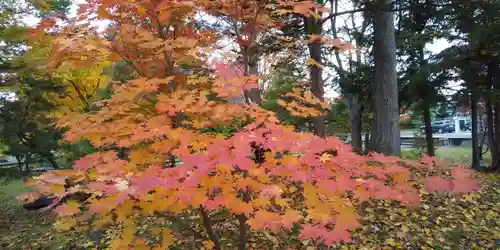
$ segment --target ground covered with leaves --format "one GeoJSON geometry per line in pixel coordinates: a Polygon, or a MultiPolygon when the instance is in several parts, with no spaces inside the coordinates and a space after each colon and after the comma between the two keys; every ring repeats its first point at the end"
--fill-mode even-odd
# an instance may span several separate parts
{"type": "MultiPolygon", "coordinates": [[[[394,202],[378,201],[371,205],[365,204],[360,209],[363,219],[364,226],[353,234],[353,243],[333,246],[334,249],[494,249],[500,249],[500,176],[492,174],[477,174],[483,184],[483,188],[481,192],[466,196],[442,195],[421,192],[422,204],[420,208],[409,208],[400,206],[394,202]]],[[[49,212],[29,212],[22,209],[22,203],[15,200],[15,196],[27,190],[21,181],[14,181],[0,186],[0,249],[96,249],[96,238],[87,232],[58,232],[53,228],[54,216],[49,212]]],[[[282,237],[289,237],[290,241],[282,241],[280,246],[275,236],[260,233],[252,236],[249,243],[255,249],[318,249],[311,242],[298,240],[292,235],[282,237]]],[[[206,241],[202,227],[193,229],[193,236],[175,244],[180,249],[195,249],[211,247],[206,241]]],[[[221,235],[221,243],[229,249],[235,248],[235,244],[229,240],[235,236],[236,232],[226,232],[228,235],[221,235]]],[[[149,223],[162,221],[158,218],[149,218],[143,226],[147,228],[149,223]]],[[[103,235],[99,249],[106,245],[106,235],[103,235]]],[[[181,219],[174,223],[182,223],[181,219]]]]}
{"type": "Polygon", "coordinates": [[[364,206],[363,229],[353,234],[356,243],[349,245],[349,249],[474,249],[500,249],[500,179],[498,175],[490,174],[477,174],[483,183],[483,189],[478,193],[458,197],[451,194],[444,195],[421,192],[422,204],[420,208],[410,209],[399,206],[393,202],[378,202],[376,206],[364,206]]]}
{"type": "Polygon", "coordinates": [[[16,200],[16,196],[28,190],[22,181],[17,180],[0,183],[0,249],[10,249],[14,250],[27,249],[91,249],[87,233],[78,233],[74,232],[66,233],[62,233],[56,232],[53,226],[55,219],[55,214],[50,211],[40,212],[27,211],[22,208],[22,201],[16,200]]]}

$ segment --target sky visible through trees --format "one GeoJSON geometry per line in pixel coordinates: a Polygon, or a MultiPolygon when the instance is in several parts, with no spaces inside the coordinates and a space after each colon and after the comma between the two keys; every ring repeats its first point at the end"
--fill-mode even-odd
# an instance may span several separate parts
{"type": "MultiPolygon", "coordinates": [[[[433,54],[437,54],[450,46],[450,43],[444,39],[437,39],[432,43],[426,44],[426,48],[433,54]]],[[[85,0],[77,0],[72,3],[68,16],[76,16],[79,3],[80,4],[85,3],[85,0]]],[[[339,11],[347,11],[353,9],[349,1],[339,1],[339,11]]],[[[340,93],[331,87],[327,88],[325,93],[328,98],[335,98],[339,97],[340,93]]],[[[28,16],[24,18],[24,22],[30,26],[34,26],[38,23],[39,19],[33,16],[28,16]]],[[[449,85],[450,89],[445,91],[447,95],[451,95],[458,89],[460,84],[454,82],[450,82],[449,85]]],[[[93,24],[99,27],[101,31],[105,29],[108,24],[108,21],[103,21],[93,24]]],[[[341,15],[337,18],[339,23],[345,23],[349,19],[349,15],[341,15]]],[[[333,69],[328,70],[327,68],[324,73],[323,77],[325,78],[336,73],[333,69]]],[[[361,25],[362,17],[358,14],[354,15],[356,25],[361,25]]],[[[209,18],[213,22],[215,19],[206,15],[201,15],[205,18],[209,18]]],[[[326,29],[328,29],[332,26],[327,23],[325,25],[326,29]]],[[[227,46],[228,49],[234,47],[234,44],[227,46]]],[[[341,34],[340,38],[346,39],[344,33],[344,38],[341,34]]],[[[216,58],[221,56],[214,55],[216,58]]],[[[343,61],[345,64],[345,57],[343,61]]]]}

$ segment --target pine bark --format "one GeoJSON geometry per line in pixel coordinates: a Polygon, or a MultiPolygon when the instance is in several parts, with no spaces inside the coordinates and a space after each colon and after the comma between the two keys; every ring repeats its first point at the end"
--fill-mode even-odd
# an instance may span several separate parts
{"type": "Polygon", "coordinates": [[[435,156],[435,153],[433,135],[432,130],[431,123],[430,104],[429,106],[427,102],[424,103],[423,111],[423,115],[425,127],[425,135],[426,141],[427,155],[431,156],[435,156]]]}
{"type": "Polygon", "coordinates": [[[498,152],[497,147],[495,133],[494,119],[493,106],[491,101],[490,98],[487,98],[486,103],[487,126],[488,142],[492,160],[492,166],[493,166],[499,161],[498,156],[496,152],[498,152]]]}
{"type": "Polygon", "coordinates": [[[477,102],[479,101],[478,94],[478,87],[475,81],[476,77],[475,78],[475,73],[473,70],[468,71],[469,75],[469,87],[471,95],[470,103],[471,111],[471,124],[472,130],[471,134],[472,148],[472,169],[480,169],[480,154],[478,144],[478,138],[479,140],[478,131],[478,111],[477,102]]]}
{"type": "MultiPolygon", "coordinates": [[[[500,101],[498,101],[498,98],[491,98],[488,100],[495,100],[490,102],[492,115],[491,124],[491,135],[488,140],[493,140],[493,143],[492,143],[490,142],[490,153],[492,157],[492,161],[491,170],[500,170],[500,145],[497,144],[500,142],[500,101]],[[495,146],[491,148],[492,144],[495,146]]],[[[499,69],[497,61],[491,61],[488,68],[489,80],[494,96],[500,93],[500,85],[498,77],[499,69]]],[[[490,125],[487,126],[490,128],[490,125]]],[[[490,123],[490,121],[487,122],[490,123]]]]}
{"type": "Polygon", "coordinates": [[[399,108],[398,97],[398,91],[396,67],[396,50],[394,24],[393,15],[390,9],[392,0],[379,0],[379,7],[374,14],[374,33],[375,37],[374,48],[375,63],[374,98],[374,120],[372,146],[371,148],[376,152],[386,155],[400,156],[400,150],[399,108]]]}
{"type": "Polygon", "coordinates": [[[361,154],[363,146],[362,143],[362,117],[363,107],[359,100],[358,96],[355,94],[350,94],[345,96],[345,102],[348,108],[349,112],[350,129],[351,139],[351,145],[354,152],[361,154]]]}

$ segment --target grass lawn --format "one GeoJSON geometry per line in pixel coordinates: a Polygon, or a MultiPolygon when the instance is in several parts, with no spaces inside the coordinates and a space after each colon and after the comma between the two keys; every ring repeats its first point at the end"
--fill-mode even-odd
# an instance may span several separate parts
{"type": "MultiPolygon", "coordinates": [[[[462,164],[468,166],[472,159],[472,151],[470,147],[438,147],[436,150],[436,155],[439,159],[444,160],[453,164],[462,164]]],[[[416,149],[410,148],[402,148],[402,157],[407,159],[416,160],[420,156],[420,152],[416,149]]],[[[490,154],[486,153],[483,160],[482,165],[487,165],[491,163],[491,159],[490,154]]]]}

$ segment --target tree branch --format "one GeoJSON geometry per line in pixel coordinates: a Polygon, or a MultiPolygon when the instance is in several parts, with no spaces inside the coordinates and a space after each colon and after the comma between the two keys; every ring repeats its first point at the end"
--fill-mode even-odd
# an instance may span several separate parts
{"type": "Polygon", "coordinates": [[[200,205],[200,212],[202,216],[203,221],[203,225],[205,228],[206,232],[208,235],[210,239],[214,244],[214,249],[221,249],[220,243],[217,236],[214,231],[213,228],[212,222],[209,216],[206,211],[202,205],[200,205]]]}
{"type": "MultiPolygon", "coordinates": [[[[245,214],[242,213],[237,215],[237,217],[239,224],[239,229],[238,246],[238,250],[244,250],[246,249],[246,245],[248,241],[248,233],[247,218],[245,214]]],[[[243,192],[243,201],[245,202],[249,202],[247,201],[250,200],[249,194],[250,195],[248,191],[244,191],[246,192],[243,192]]]]}
{"type": "MultiPolygon", "coordinates": [[[[352,14],[365,11],[369,11],[371,9],[364,7],[366,8],[362,8],[349,10],[337,12],[332,13],[321,20],[320,23],[322,24],[328,20],[335,17],[348,14],[352,14]]],[[[429,4],[433,7],[448,7],[459,4],[460,3],[455,3],[451,2],[453,3],[441,4],[433,3],[429,4]]],[[[387,11],[393,12],[408,10],[415,8],[415,6],[410,6],[412,7],[397,8],[393,8],[387,11]]]]}
{"type": "MultiPolygon", "coordinates": [[[[336,60],[338,65],[338,69],[340,70],[338,73],[343,76],[345,72],[342,64],[341,61],[340,55],[338,50],[335,50],[334,52],[336,60]]],[[[336,16],[335,16],[330,19],[332,28],[332,34],[335,39],[338,39],[338,36],[336,28],[336,16]]],[[[335,9],[335,12],[333,13],[338,13],[338,0],[333,0],[335,1],[331,1],[331,7],[335,9]]]]}
{"type": "Polygon", "coordinates": [[[247,229],[247,224],[246,226],[247,219],[245,215],[246,214],[240,214],[236,217],[238,218],[239,226],[239,231],[238,246],[238,250],[245,250],[246,248],[246,244],[248,240],[247,229]]]}
{"type": "Polygon", "coordinates": [[[72,81],[74,80],[66,80],[70,83],[85,106],[84,108],[84,112],[88,112],[90,110],[90,106],[85,96],[81,93],[80,88],[76,82],[72,81]]]}

